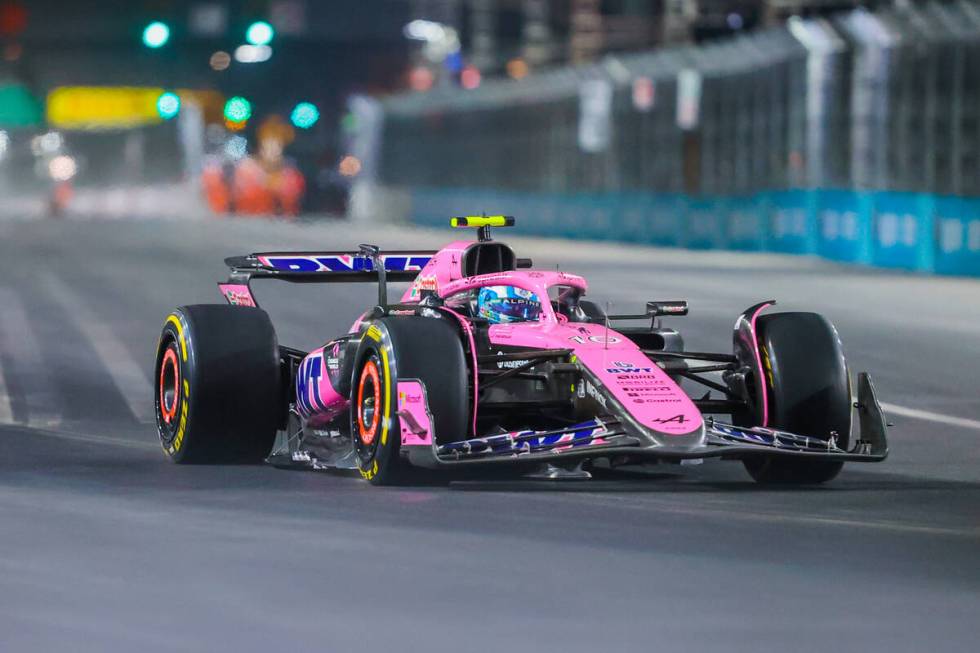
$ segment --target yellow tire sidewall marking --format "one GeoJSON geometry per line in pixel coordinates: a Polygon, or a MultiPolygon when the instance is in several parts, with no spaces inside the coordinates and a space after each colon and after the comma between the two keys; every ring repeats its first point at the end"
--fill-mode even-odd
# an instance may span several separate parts
{"type": "Polygon", "coordinates": [[[187,348],[182,324],[176,313],[172,314],[167,317],[166,323],[173,324],[178,336],[178,338],[181,350],[181,358],[185,363],[187,360],[187,348]]]}
{"type": "Polygon", "coordinates": [[[391,386],[390,371],[387,353],[385,347],[381,347],[380,351],[384,369],[384,418],[382,421],[381,446],[386,445],[391,419],[391,413],[390,409],[391,399],[391,386]]]}

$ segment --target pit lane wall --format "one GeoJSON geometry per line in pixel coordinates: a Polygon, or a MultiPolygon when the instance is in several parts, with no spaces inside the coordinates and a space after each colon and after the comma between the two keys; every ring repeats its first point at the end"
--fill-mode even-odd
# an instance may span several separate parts
{"type": "Polygon", "coordinates": [[[980,276],[980,198],[957,197],[918,193],[833,190],[790,190],[735,197],[693,197],[680,194],[624,193],[556,194],[493,191],[480,189],[413,188],[409,192],[411,198],[408,219],[418,225],[444,228],[449,216],[485,211],[517,216],[516,233],[690,248],[814,255],[842,262],[949,275],[980,276]]]}

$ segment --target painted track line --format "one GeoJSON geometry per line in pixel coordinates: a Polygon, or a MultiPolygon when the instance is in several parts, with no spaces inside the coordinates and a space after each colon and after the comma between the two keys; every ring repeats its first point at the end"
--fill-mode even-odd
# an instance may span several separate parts
{"type": "Polygon", "coordinates": [[[889,403],[882,402],[880,405],[885,412],[905,417],[980,431],[980,420],[958,417],[916,409],[906,407],[889,403]]]}
{"type": "Polygon", "coordinates": [[[2,359],[0,359],[0,424],[8,424],[13,423],[13,415],[9,397],[7,390],[2,359]]]}
{"type": "Polygon", "coordinates": [[[70,314],[74,316],[76,325],[92,345],[96,353],[136,419],[144,423],[154,423],[152,401],[153,389],[140,366],[134,359],[124,344],[115,334],[110,326],[95,313],[77,293],[53,273],[46,273],[42,278],[45,290],[70,314]]]}
{"type": "MultiPolygon", "coordinates": [[[[44,360],[32,326],[23,305],[15,292],[8,288],[0,288],[0,347],[13,361],[22,378],[17,379],[18,384],[23,384],[26,401],[28,425],[32,427],[49,428],[57,428],[61,423],[61,414],[53,412],[60,405],[52,389],[52,380],[44,364],[44,360]]],[[[13,384],[13,376],[8,380],[13,384]]]]}

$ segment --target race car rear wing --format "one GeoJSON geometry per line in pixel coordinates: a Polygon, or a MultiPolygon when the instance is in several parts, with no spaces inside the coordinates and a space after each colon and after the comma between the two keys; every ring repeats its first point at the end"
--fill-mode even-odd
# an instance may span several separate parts
{"type": "Polygon", "coordinates": [[[411,283],[436,253],[435,251],[399,250],[382,252],[376,245],[361,245],[359,251],[295,252],[267,252],[226,258],[225,263],[231,270],[228,281],[217,285],[230,304],[250,306],[257,306],[248,285],[255,278],[270,278],[296,283],[379,282],[379,306],[387,305],[386,285],[388,281],[411,283]]]}
{"type": "Polygon", "coordinates": [[[375,281],[378,276],[375,270],[375,258],[381,258],[388,281],[412,281],[434,255],[436,251],[389,251],[383,252],[371,246],[362,246],[362,250],[355,252],[334,251],[330,252],[278,252],[258,253],[242,256],[225,258],[225,263],[231,268],[232,276],[252,278],[276,278],[290,282],[317,283],[375,281]]]}

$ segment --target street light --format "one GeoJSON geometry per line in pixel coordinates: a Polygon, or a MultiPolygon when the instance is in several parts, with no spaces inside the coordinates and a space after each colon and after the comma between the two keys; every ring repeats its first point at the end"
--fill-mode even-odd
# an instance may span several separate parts
{"type": "Polygon", "coordinates": [[[275,33],[274,29],[271,24],[265,21],[255,21],[246,29],[246,41],[252,45],[257,46],[268,45],[274,37],[275,33]]]}
{"type": "Polygon", "coordinates": [[[159,116],[165,120],[173,119],[178,114],[180,107],[180,99],[178,95],[172,92],[164,92],[159,97],[157,101],[156,106],[159,116]]]}
{"type": "Polygon", "coordinates": [[[229,99],[226,103],[224,109],[224,117],[229,121],[235,123],[240,123],[246,121],[251,117],[252,111],[251,105],[249,101],[243,97],[236,96],[229,99]]]}
{"type": "Polygon", "coordinates": [[[145,46],[155,49],[161,47],[166,44],[170,36],[170,29],[168,25],[160,21],[153,21],[144,28],[142,39],[145,46]]]}
{"type": "Polygon", "coordinates": [[[309,102],[300,102],[294,108],[291,113],[290,119],[293,125],[302,129],[308,129],[314,125],[319,118],[319,112],[316,106],[309,102]]]}

